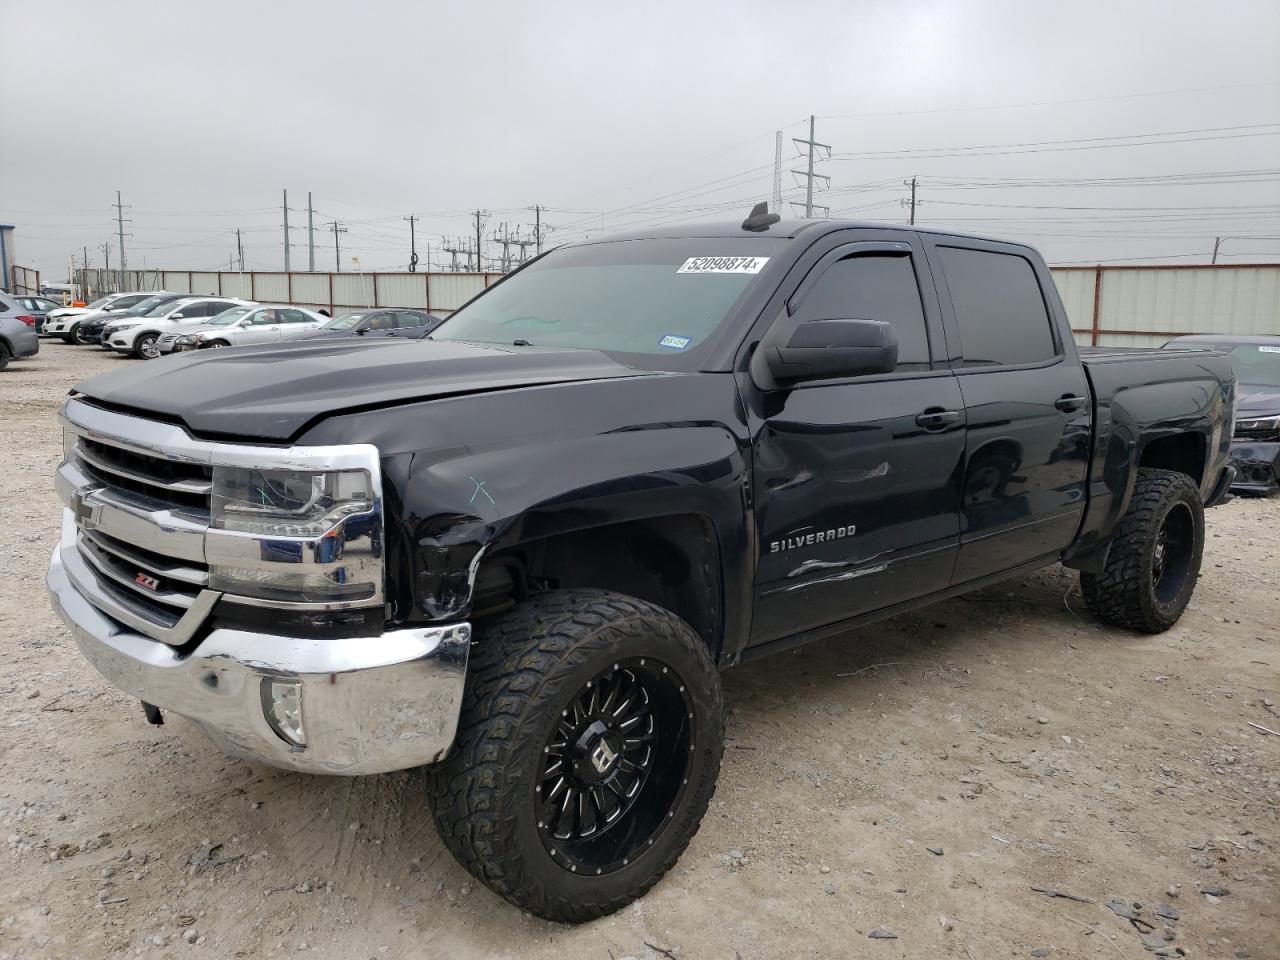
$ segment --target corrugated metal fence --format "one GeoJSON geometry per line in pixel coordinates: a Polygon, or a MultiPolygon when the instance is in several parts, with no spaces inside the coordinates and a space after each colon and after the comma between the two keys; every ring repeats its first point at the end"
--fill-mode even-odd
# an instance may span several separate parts
{"type": "MultiPolygon", "coordinates": [[[[1157,345],[1174,336],[1189,333],[1280,334],[1280,265],[1272,264],[1234,265],[1058,267],[1051,269],[1079,344],[1130,346],[1157,345]]],[[[241,297],[250,300],[294,303],[337,313],[374,306],[423,308],[443,317],[503,276],[498,273],[287,273],[279,272],[117,271],[87,270],[79,278],[89,299],[114,290],[167,290],[172,292],[241,297]]]]}
{"type": "Polygon", "coordinates": [[[1172,337],[1190,333],[1257,334],[1280,335],[1280,264],[1190,266],[1110,266],[1053,268],[1052,273],[1065,305],[1077,342],[1085,345],[1158,346],[1172,337]]]}
{"type": "Polygon", "coordinates": [[[234,297],[263,302],[279,302],[329,310],[334,314],[371,307],[406,307],[423,309],[444,317],[501,277],[501,273],[404,273],[212,272],[163,270],[127,271],[77,270],[77,279],[88,300],[116,290],[165,290],[171,292],[234,297]]]}

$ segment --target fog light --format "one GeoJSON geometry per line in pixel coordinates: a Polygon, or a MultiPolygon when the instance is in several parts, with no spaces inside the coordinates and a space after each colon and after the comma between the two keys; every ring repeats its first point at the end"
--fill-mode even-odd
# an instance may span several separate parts
{"type": "Polygon", "coordinates": [[[273,731],[292,746],[306,747],[306,737],[303,724],[301,686],[298,681],[263,678],[261,692],[264,714],[273,731]]]}

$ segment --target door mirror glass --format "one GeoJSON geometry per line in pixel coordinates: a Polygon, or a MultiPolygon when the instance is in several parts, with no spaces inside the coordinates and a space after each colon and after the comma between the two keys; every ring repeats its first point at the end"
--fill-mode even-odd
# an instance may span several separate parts
{"type": "Polygon", "coordinates": [[[807,381],[892,373],[897,366],[898,342],[891,323],[866,319],[816,319],[799,323],[783,343],[767,340],[759,347],[768,375],[775,385],[807,381]]]}

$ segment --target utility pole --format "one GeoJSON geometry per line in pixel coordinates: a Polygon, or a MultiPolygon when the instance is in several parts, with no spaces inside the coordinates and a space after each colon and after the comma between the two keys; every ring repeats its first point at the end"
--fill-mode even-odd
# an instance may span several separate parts
{"type": "Polygon", "coordinates": [[[315,255],[314,232],[312,194],[308,190],[308,238],[309,262],[308,272],[315,272],[315,255]]]}
{"type": "MultiPolygon", "coordinates": [[[[794,143],[807,148],[807,171],[792,170],[793,174],[806,179],[806,197],[804,205],[804,218],[812,218],[814,209],[813,196],[815,179],[821,179],[830,187],[830,176],[814,173],[814,167],[817,151],[826,151],[825,159],[830,159],[831,153],[830,145],[818,143],[815,138],[815,118],[812,114],[809,119],[809,139],[792,138],[794,143]]],[[[829,214],[829,208],[823,207],[824,213],[829,214]]]]}
{"type": "Polygon", "coordinates": [[[290,272],[290,245],[288,220],[287,189],[283,190],[283,212],[284,256],[284,271],[286,274],[290,272]]]}
{"type": "Polygon", "coordinates": [[[1217,265],[1220,248],[1224,238],[1220,236],[1215,238],[1211,260],[1211,264],[1217,265]]]}
{"type": "Polygon", "coordinates": [[[484,211],[477,209],[473,214],[475,221],[476,264],[476,272],[484,272],[482,253],[482,235],[484,211]]]}
{"type": "Polygon", "coordinates": [[[458,254],[466,254],[469,263],[471,254],[469,242],[464,245],[463,241],[459,238],[452,240],[446,240],[442,246],[442,250],[451,255],[450,271],[455,273],[459,271],[458,254]]]}
{"type": "Polygon", "coordinates": [[[122,214],[123,208],[120,191],[118,189],[116,207],[117,213],[118,238],[120,258],[120,289],[124,289],[124,271],[127,266],[124,244],[124,237],[123,224],[125,221],[122,214]]]}
{"type": "Polygon", "coordinates": [[[909,209],[909,225],[914,225],[917,202],[917,176],[913,176],[909,181],[903,181],[904,185],[909,186],[910,190],[910,199],[904,203],[909,209]]]}
{"type": "Polygon", "coordinates": [[[244,257],[241,233],[241,228],[236,229],[237,248],[239,271],[242,274],[244,270],[244,257]]]}
{"type": "Polygon", "coordinates": [[[339,226],[339,221],[334,220],[330,228],[334,235],[335,257],[335,272],[341,272],[339,233],[343,232],[347,232],[347,228],[339,226]]]}
{"type": "Polygon", "coordinates": [[[543,240],[540,216],[541,209],[539,205],[535,204],[534,210],[535,214],[534,237],[536,254],[541,256],[543,240]]]}
{"type": "Polygon", "coordinates": [[[87,297],[88,285],[88,279],[87,272],[89,265],[87,250],[87,245],[83,247],[83,258],[81,280],[81,292],[82,298],[87,302],[91,299],[87,297]]]}
{"type": "Polygon", "coordinates": [[[776,213],[780,212],[781,208],[783,136],[783,131],[779,130],[776,134],[775,141],[775,153],[772,198],[772,210],[776,213]]]}
{"type": "Polygon", "coordinates": [[[416,251],[415,222],[417,218],[413,214],[403,218],[409,222],[410,229],[411,251],[409,262],[409,272],[416,272],[417,266],[419,259],[416,251]]]}

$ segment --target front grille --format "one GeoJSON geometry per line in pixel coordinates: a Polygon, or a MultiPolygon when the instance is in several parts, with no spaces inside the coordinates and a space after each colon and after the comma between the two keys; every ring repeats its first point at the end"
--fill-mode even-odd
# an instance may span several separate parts
{"type": "Polygon", "coordinates": [[[99,532],[80,530],[78,550],[92,569],[101,587],[122,603],[162,629],[171,629],[194,604],[203,584],[208,582],[208,569],[203,565],[182,565],[146,551],[122,543],[99,532]]]}
{"type": "Polygon", "coordinates": [[[137,452],[81,436],[76,445],[76,456],[82,470],[106,486],[208,518],[213,471],[208,466],[175,461],[137,452]]]}

